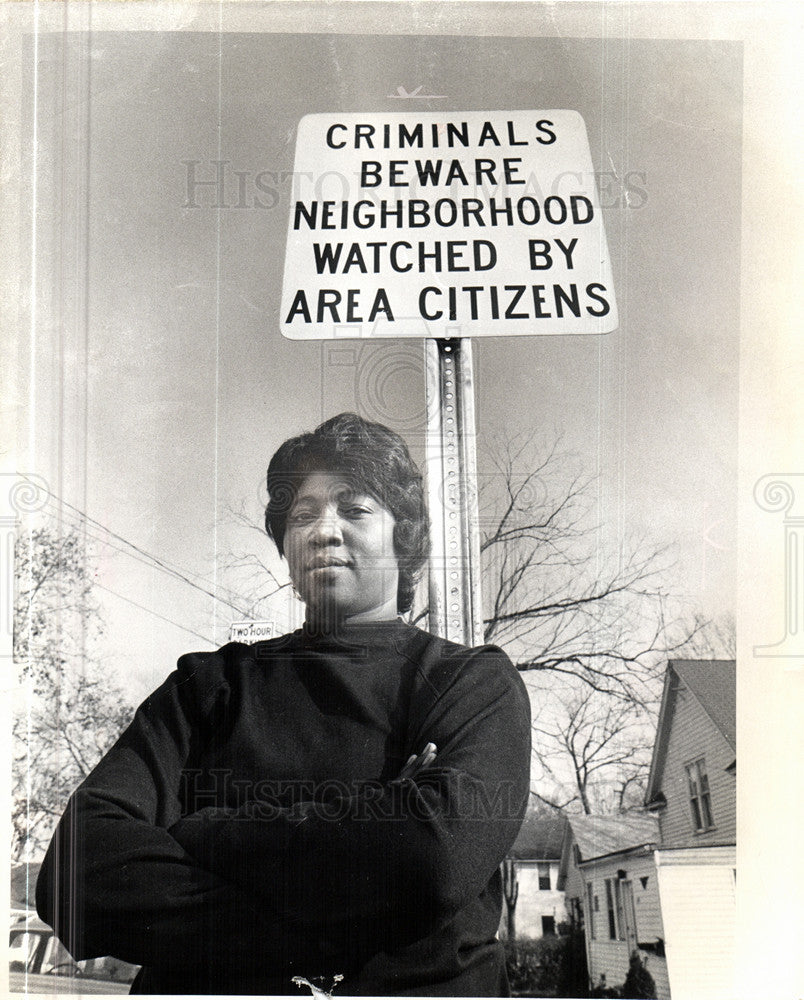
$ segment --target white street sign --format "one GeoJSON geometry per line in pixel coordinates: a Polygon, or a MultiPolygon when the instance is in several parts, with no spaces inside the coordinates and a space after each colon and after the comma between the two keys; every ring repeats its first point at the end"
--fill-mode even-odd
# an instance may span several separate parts
{"type": "Polygon", "coordinates": [[[228,640],[248,643],[261,641],[272,638],[281,634],[275,621],[244,621],[231,623],[228,640]]]}
{"type": "Polygon", "coordinates": [[[302,117],[298,130],[280,317],[282,333],[292,339],[403,337],[431,338],[606,333],[617,327],[617,314],[609,256],[584,121],[575,110],[315,115],[302,117]]]}

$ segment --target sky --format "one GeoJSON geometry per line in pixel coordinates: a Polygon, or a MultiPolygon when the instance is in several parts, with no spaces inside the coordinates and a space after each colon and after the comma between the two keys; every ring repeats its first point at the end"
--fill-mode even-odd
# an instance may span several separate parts
{"type": "MultiPolygon", "coordinates": [[[[474,340],[479,469],[487,474],[499,439],[528,435],[561,445],[596,481],[594,510],[602,546],[637,536],[677,549],[667,585],[693,609],[714,616],[733,610],[735,569],[741,165],[741,58],[738,44],[722,41],[549,38],[98,32],[88,36],[40,35],[35,86],[32,48],[27,55],[24,119],[37,101],[35,245],[35,335],[21,357],[22,414],[19,453],[28,470],[44,479],[68,521],[77,518],[97,537],[97,577],[106,629],[103,654],[130,690],[142,696],[165,677],[181,652],[225,641],[234,612],[198,589],[130,555],[154,555],[209,592],[228,583],[215,564],[230,554],[253,550],[280,574],[266,538],[234,524],[230,513],[241,509],[259,526],[267,461],[283,440],[347,408],[400,429],[421,456],[424,408],[423,350],[420,340],[300,342],[281,337],[279,310],[296,129],[303,114],[399,111],[398,86],[444,97],[420,100],[411,110],[574,109],[585,118],[611,258],[621,326],[605,336],[522,336],[474,340]],[[221,187],[196,183],[221,178],[221,187]]],[[[298,623],[283,599],[276,611],[283,624],[298,623]]],[[[34,146],[23,150],[23,176],[31,176],[34,146]]]]}

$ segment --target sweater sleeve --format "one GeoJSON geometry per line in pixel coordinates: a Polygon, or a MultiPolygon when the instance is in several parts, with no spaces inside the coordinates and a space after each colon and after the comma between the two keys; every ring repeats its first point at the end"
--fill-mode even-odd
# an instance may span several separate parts
{"type": "Polygon", "coordinates": [[[136,964],[179,970],[187,967],[203,979],[205,968],[216,975],[247,974],[253,964],[281,963],[284,968],[321,968],[320,955],[309,937],[272,918],[251,894],[198,864],[167,830],[180,816],[179,790],[182,772],[193,740],[198,738],[204,700],[215,688],[208,682],[216,672],[215,654],[200,654],[180,660],[180,668],[138,709],[130,726],[72,796],[44,859],[36,890],[37,910],[76,959],[108,954],[136,964]]]}
{"type": "Polygon", "coordinates": [[[355,940],[357,924],[362,927],[361,946],[369,950],[413,942],[445,922],[484,892],[521,826],[529,788],[530,712],[526,687],[505,654],[493,647],[450,654],[427,673],[421,672],[410,711],[409,752],[419,752],[428,740],[439,748],[434,764],[411,779],[366,785],[356,794],[308,802],[293,809],[261,810],[254,802],[238,809],[204,809],[172,828],[179,842],[210,870],[227,870],[235,881],[264,895],[270,906],[299,925],[336,939],[338,927],[350,927],[348,938],[355,940]]]}

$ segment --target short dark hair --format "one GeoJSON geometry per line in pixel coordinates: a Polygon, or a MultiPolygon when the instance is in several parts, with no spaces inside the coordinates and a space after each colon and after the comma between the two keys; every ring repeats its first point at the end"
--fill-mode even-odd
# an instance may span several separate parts
{"type": "Polygon", "coordinates": [[[411,458],[406,444],[398,434],[381,424],[368,421],[353,413],[342,413],[324,422],[313,431],[284,441],[271,459],[267,473],[268,501],[265,518],[266,530],[275,543],[280,555],[284,555],[284,540],[287,517],[303,479],[313,472],[328,472],[343,475],[355,489],[373,497],[394,516],[393,542],[399,568],[397,608],[400,613],[408,612],[412,605],[418,576],[428,556],[430,543],[429,526],[421,473],[411,458]]]}

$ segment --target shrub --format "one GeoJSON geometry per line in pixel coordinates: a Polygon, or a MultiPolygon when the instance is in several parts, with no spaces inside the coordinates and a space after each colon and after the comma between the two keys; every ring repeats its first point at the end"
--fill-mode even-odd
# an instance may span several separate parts
{"type": "Polygon", "coordinates": [[[629,970],[624,984],[621,990],[621,996],[630,1000],[655,1000],[656,994],[656,987],[653,978],[649,972],[638,951],[634,950],[631,954],[629,961],[629,970]]]}
{"type": "Polygon", "coordinates": [[[538,939],[523,938],[505,942],[506,962],[507,972],[512,993],[519,996],[530,996],[547,997],[560,995],[559,987],[565,962],[565,954],[568,949],[568,939],[549,935],[538,939]]]}
{"type": "Polygon", "coordinates": [[[603,998],[603,1000],[610,1000],[610,998],[621,998],[620,990],[612,987],[606,987],[600,984],[593,988],[589,994],[590,997],[596,1000],[599,998],[603,998]]]}
{"type": "Polygon", "coordinates": [[[618,988],[604,986],[604,976],[598,985],[591,990],[590,997],[595,998],[622,998],[622,1000],[656,1000],[656,990],[655,983],[638,951],[634,950],[631,954],[629,961],[629,970],[624,984],[618,988]]]}

